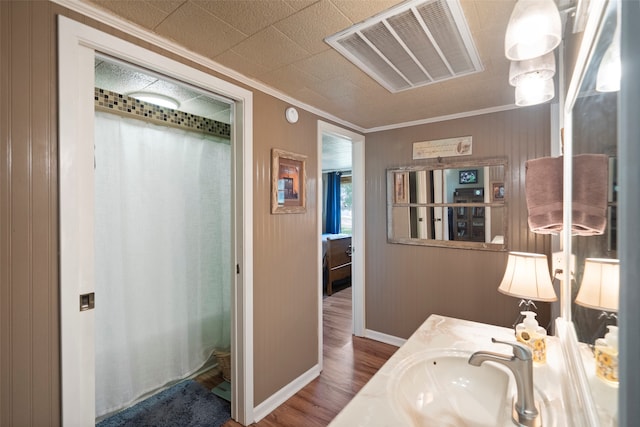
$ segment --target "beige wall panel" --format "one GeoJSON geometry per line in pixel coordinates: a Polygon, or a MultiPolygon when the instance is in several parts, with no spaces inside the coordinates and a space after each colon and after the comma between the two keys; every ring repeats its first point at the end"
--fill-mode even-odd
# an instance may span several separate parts
{"type": "MultiPolygon", "coordinates": [[[[548,105],[544,105],[418,126],[367,134],[366,143],[366,328],[406,339],[430,314],[439,314],[504,326],[510,326],[518,313],[517,300],[498,293],[497,289],[506,265],[507,252],[478,251],[393,244],[387,243],[386,226],[386,169],[394,167],[429,164],[432,160],[412,160],[412,142],[423,141],[469,135],[473,136],[473,158],[504,157],[508,160],[508,174],[505,179],[508,195],[508,246],[509,250],[550,253],[550,238],[530,233],[527,226],[527,213],[524,191],[525,163],[527,159],[550,155],[550,110],[548,105]]],[[[549,319],[548,306],[540,310],[540,323],[546,325],[549,319]]]]}
{"type": "Polygon", "coordinates": [[[2,138],[1,142],[0,231],[2,243],[0,250],[1,281],[0,324],[1,345],[0,350],[0,425],[15,426],[58,425],[60,420],[59,384],[59,361],[57,240],[56,117],[55,53],[54,20],[48,2],[2,2],[0,8],[2,33],[1,56],[2,82],[0,99],[2,138]]]}
{"type": "Polygon", "coordinates": [[[286,122],[284,114],[287,104],[272,97],[256,92],[254,99],[255,116],[254,121],[254,327],[255,404],[258,404],[316,364],[318,352],[317,337],[318,330],[317,249],[317,215],[316,211],[317,169],[316,141],[317,117],[301,110],[298,123],[292,125],[286,122]],[[307,209],[304,214],[270,214],[271,162],[271,148],[277,148],[307,156],[307,209]]]}

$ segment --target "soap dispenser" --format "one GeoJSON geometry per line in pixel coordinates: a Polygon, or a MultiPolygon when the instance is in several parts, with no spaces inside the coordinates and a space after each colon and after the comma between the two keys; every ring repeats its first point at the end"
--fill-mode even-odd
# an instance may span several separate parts
{"type": "Polygon", "coordinates": [[[516,327],[516,339],[530,348],[535,363],[542,364],[546,363],[546,330],[538,325],[538,323],[535,319],[536,313],[531,311],[524,311],[520,313],[525,317],[522,323],[518,324],[516,327]]]}
{"type": "Polygon", "coordinates": [[[608,332],[604,338],[600,338],[595,341],[595,348],[594,352],[595,356],[596,375],[604,381],[613,385],[618,385],[618,327],[612,325],[608,327],[608,332]]]}

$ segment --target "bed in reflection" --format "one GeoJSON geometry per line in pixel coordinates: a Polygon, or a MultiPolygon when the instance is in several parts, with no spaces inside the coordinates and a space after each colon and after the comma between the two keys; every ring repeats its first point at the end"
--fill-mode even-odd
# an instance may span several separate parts
{"type": "Polygon", "coordinates": [[[329,297],[333,292],[333,284],[336,282],[345,282],[351,278],[351,236],[346,234],[322,234],[323,265],[323,278],[326,293],[329,297]]]}

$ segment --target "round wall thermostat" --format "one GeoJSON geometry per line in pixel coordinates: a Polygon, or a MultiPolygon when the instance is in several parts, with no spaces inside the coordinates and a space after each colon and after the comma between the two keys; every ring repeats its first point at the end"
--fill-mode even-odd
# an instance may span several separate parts
{"type": "Polygon", "coordinates": [[[297,122],[299,117],[297,110],[293,107],[288,107],[285,112],[286,119],[289,123],[293,123],[292,124],[297,122]]]}

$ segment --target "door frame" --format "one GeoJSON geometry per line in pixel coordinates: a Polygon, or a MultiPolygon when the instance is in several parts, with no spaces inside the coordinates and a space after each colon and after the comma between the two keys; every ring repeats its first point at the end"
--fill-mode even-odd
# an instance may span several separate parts
{"type": "MultiPolygon", "coordinates": [[[[234,101],[234,119],[232,134],[232,155],[234,172],[232,176],[232,194],[238,195],[233,202],[232,228],[234,260],[239,272],[232,277],[231,307],[232,393],[232,417],[244,425],[253,422],[253,179],[252,175],[253,155],[253,101],[252,92],[146,49],[60,15],[58,21],[58,93],[59,125],[60,305],[62,424],[66,426],[91,425],[95,422],[95,379],[94,314],[93,310],[79,312],[79,294],[94,292],[93,205],[94,73],[94,61],[95,51],[144,67],[223,96],[234,101]]],[[[99,308],[100,298],[98,294],[95,301],[99,308]]]]}
{"type": "Polygon", "coordinates": [[[318,184],[317,201],[318,226],[317,233],[318,257],[318,287],[319,293],[318,302],[319,306],[318,311],[319,332],[318,337],[318,359],[321,370],[323,365],[323,314],[322,310],[323,294],[322,249],[322,208],[323,204],[322,197],[323,193],[322,176],[322,134],[328,134],[340,137],[351,141],[352,153],[352,186],[353,194],[352,215],[353,219],[352,242],[352,334],[363,337],[365,333],[365,233],[365,153],[364,148],[365,136],[324,121],[318,119],[317,134],[317,151],[318,165],[317,180],[318,184]]]}

